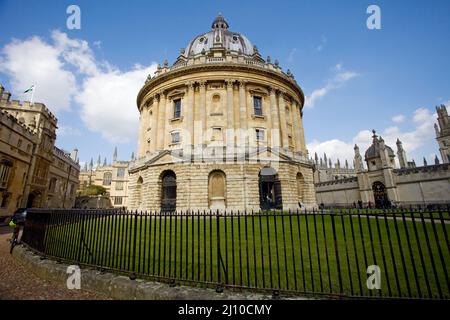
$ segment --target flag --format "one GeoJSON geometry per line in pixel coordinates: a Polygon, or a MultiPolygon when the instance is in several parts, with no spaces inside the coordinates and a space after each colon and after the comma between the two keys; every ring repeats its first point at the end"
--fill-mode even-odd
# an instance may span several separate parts
{"type": "Polygon", "coordinates": [[[34,85],[31,86],[31,87],[24,91],[24,93],[27,93],[34,90],[34,85]]]}

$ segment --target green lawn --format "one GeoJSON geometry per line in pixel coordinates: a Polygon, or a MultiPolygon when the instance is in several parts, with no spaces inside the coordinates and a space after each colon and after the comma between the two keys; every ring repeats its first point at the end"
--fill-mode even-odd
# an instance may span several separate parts
{"type": "MultiPolygon", "coordinates": [[[[221,217],[218,224],[216,217],[196,216],[185,218],[178,216],[139,216],[135,217],[123,215],[103,216],[86,215],[82,222],[73,217],[69,222],[48,227],[45,238],[46,255],[117,270],[135,272],[141,276],[150,276],[208,283],[220,282],[230,285],[321,293],[342,293],[347,295],[450,298],[448,279],[450,264],[449,242],[447,238],[450,226],[439,221],[422,223],[420,215],[414,215],[415,223],[411,220],[411,214],[403,221],[401,214],[394,220],[379,215],[369,218],[364,215],[268,215],[264,214],[244,217],[221,217]],[[381,268],[381,290],[368,290],[366,286],[366,267],[375,264],[381,268]],[[223,264],[219,266],[219,247],[223,264]]],[[[53,216],[65,221],[66,216],[60,214],[53,216]]]]}

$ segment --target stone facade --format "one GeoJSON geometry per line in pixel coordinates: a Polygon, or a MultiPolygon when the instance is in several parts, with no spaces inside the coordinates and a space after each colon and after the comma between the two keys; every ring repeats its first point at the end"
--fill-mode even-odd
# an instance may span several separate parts
{"type": "Polygon", "coordinates": [[[265,60],[245,36],[228,30],[228,23],[221,15],[213,21],[212,30],[193,39],[171,67],[166,61],[163,67],[158,67],[155,77],[149,77],[137,97],[140,120],[138,147],[138,158],[130,164],[130,190],[129,209],[161,210],[165,208],[169,210],[199,210],[210,209],[233,210],[258,210],[263,206],[287,209],[298,208],[299,201],[310,207],[316,206],[313,183],[313,164],[308,158],[303,129],[303,113],[304,95],[290,71],[282,72],[277,60],[273,63],[269,57],[265,60]]]}
{"type": "Polygon", "coordinates": [[[42,103],[21,102],[16,100],[10,100],[11,94],[0,85],[0,175],[1,179],[0,192],[1,205],[0,210],[0,218],[10,216],[18,207],[42,207],[71,208],[75,200],[75,192],[78,187],[79,166],[77,162],[77,150],[71,155],[55,146],[56,137],[57,119],[42,103]]]}
{"type": "Polygon", "coordinates": [[[438,122],[435,126],[436,136],[437,142],[438,140],[439,149],[443,163],[450,163],[450,117],[445,106],[441,105],[440,107],[436,107],[437,112],[438,116],[438,122]]]}
{"type": "Polygon", "coordinates": [[[315,183],[315,188],[318,202],[327,206],[351,206],[356,204],[373,205],[380,207],[384,207],[392,205],[412,205],[445,204],[450,203],[450,163],[445,163],[445,157],[443,157],[444,164],[440,164],[437,156],[433,165],[428,165],[425,160],[423,166],[417,167],[414,161],[408,161],[400,140],[397,140],[397,155],[399,159],[400,168],[396,168],[394,151],[390,147],[385,145],[384,140],[376,135],[374,131],[372,144],[365,153],[365,158],[367,169],[365,169],[359,149],[355,144],[354,168],[356,175],[352,177],[315,183]]]}
{"type": "Polygon", "coordinates": [[[315,153],[314,164],[314,179],[315,183],[323,182],[348,178],[356,176],[356,171],[350,167],[347,160],[345,160],[345,165],[341,167],[341,163],[339,159],[337,161],[333,166],[331,158],[326,157],[328,156],[324,152],[324,156],[319,159],[317,153],[315,153]]]}
{"type": "Polygon", "coordinates": [[[115,149],[112,163],[108,164],[105,157],[103,164],[101,164],[101,158],[99,157],[96,165],[94,166],[92,158],[88,168],[87,162],[84,168],[80,173],[79,178],[79,191],[83,191],[87,186],[94,185],[102,186],[106,189],[108,201],[110,204],[106,207],[114,207],[119,208],[128,206],[128,190],[129,178],[128,169],[130,161],[123,161],[117,160],[117,149],[115,149]]]}

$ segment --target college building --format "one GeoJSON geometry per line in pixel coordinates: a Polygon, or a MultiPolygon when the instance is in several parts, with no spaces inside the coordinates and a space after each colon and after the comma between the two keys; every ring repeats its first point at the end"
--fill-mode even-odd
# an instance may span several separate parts
{"type": "Polygon", "coordinates": [[[26,101],[10,100],[11,94],[0,84],[0,221],[12,215],[17,208],[30,207],[71,208],[74,204],[79,182],[79,167],[76,147],[71,154],[56,147],[55,143],[56,139],[57,119],[43,103],[32,103],[26,101]]]}

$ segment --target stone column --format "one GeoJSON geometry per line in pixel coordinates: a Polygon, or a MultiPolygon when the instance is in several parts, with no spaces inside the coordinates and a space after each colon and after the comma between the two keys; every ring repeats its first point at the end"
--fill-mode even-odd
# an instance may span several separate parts
{"type": "Polygon", "coordinates": [[[271,143],[270,145],[271,140],[272,132],[271,134],[272,124],[272,118],[271,103],[267,98],[266,96],[263,100],[263,113],[266,117],[266,134],[267,146],[270,147],[271,147],[271,143]]]}
{"type": "Polygon", "coordinates": [[[167,97],[167,93],[166,91],[165,98],[165,124],[164,129],[165,127],[164,136],[164,149],[168,149],[169,145],[171,142],[171,135],[169,134],[169,130],[170,132],[172,128],[171,122],[170,120],[174,117],[174,113],[173,100],[167,97]]]}
{"type": "Polygon", "coordinates": [[[248,81],[242,80],[240,80],[239,83],[240,106],[240,128],[244,130],[248,129],[247,128],[247,114],[246,97],[246,93],[245,86],[247,82],[248,81]]]}
{"type": "Polygon", "coordinates": [[[167,100],[165,92],[160,92],[159,95],[160,99],[159,104],[159,114],[158,123],[159,121],[158,128],[158,137],[157,148],[159,151],[164,150],[165,147],[164,142],[165,144],[166,128],[166,104],[167,100]]]}
{"type": "Polygon", "coordinates": [[[279,118],[276,101],[276,93],[274,88],[270,88],[269,90],[270,98],[270,102],[271,124],[271,140],[267,142],[271,143],[270,144],[270,147],[276,148],[280,146],[281,144],[280,137],[279,118]]]}
{"type": "Polygon", "coordinates": [[[153,112],[152,117],[152,123],[151,128],[152,132],[150,148],[150,152],[152,152],[156,151],[158,132],[158,117],[159,103],[160,99],[159,95],[155,95],[153,98],[153,102],[152,111],[153,112]]]}
{"type": "Polygon", "coordinates": [[[297,107],[297,111],[299,119],[298,123],[299,127],[298,129],[299,131],[300,143],[301,147],[301,151],[305,153],[306,156],[306,143],[304,133],[303,122],[303,118],[300,104],[298,104],[297,107]]]}
{"type": "Polygon", "coordinates": [[[299,107],[298,102],[294,100],[292,104],[292,111],[291,109],[292,116],[292,120],[293,128],[295,136],[295,151],[302,151],[303,149],[302,142],[300,134],[301,122],[299,111],[299,107]]]}
{"type": "Polygon", "coordinates": [[[190,148],[193,142],[192,139],[193,139],[194,117],[194,82],[186,82],[187,90],[187,101],[186,105],[182,106],[182,111],[184,126],[185,131],[183,135],[183,145],[190,148]]]}
{"type": "Polygon", "coordinates": [[[227,97],[227,118],[226,139],[226,143],[227,147],[232,147],[234,144],[234,115],[233,94],[233,84],[234,80],[230,79],[226,79],[227,97]]]}
{"type": "Polygon", "coordinates": [[[287,131],[286,117],[285,106],[285,102],[284,100],[285,92],[281,91],[279,91],[279,97],[278,95],[279,105],[280,122],[281,128],[281,135],[282,147],[288,150],[289,146],[287,131]]]}
{"type": "Polygon", "coordinates": [[[204,138],[204,136],[206,132],[207,125],[206,106],[206,82],[207,81],[203,80],[199,82],[200,105],[200,111],[201,131],[197,134],[199,141],[198,139],[197,144],[203,144],[205,143],[204,138]]]}

